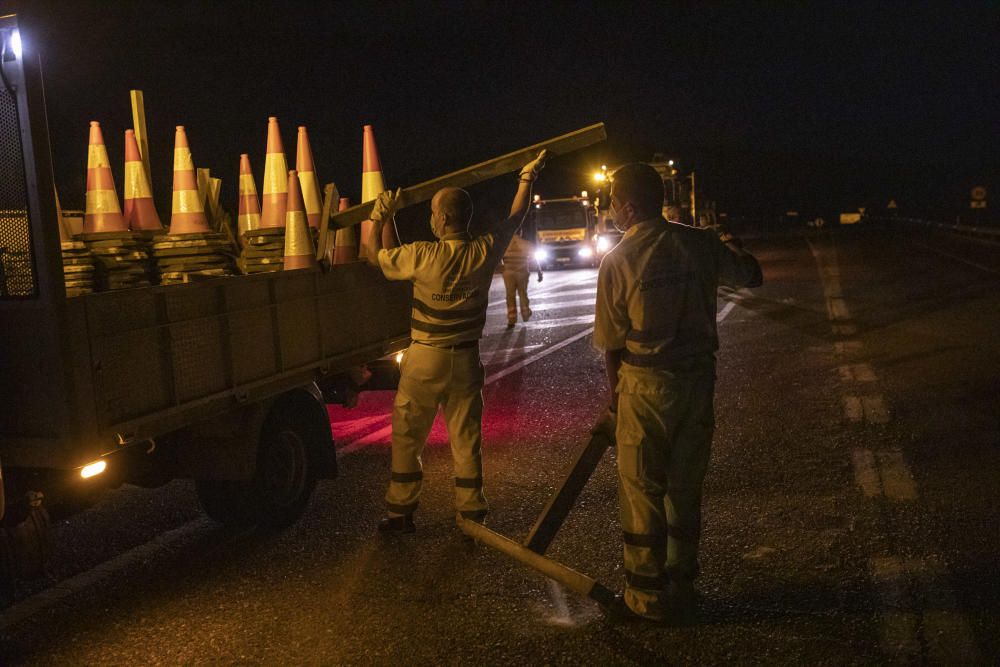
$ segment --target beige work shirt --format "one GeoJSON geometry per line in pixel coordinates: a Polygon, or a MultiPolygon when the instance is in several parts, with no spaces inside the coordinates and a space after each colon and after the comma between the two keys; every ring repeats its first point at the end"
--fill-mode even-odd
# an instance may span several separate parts
{"type": "Polygon", "coordinates": [[[480,339],[485,324],[489,290],[493,274],[510,239],[513,229],[501,229],[473,238],[464,233],[450,234],[435,242],[420,241],[378,251],[378,261],[384,275],[391,280],[410,280],[414,285],[411,318],[411,340],[433,345],[448,346],[480,339]]]}
{"type": "Polygon", "coordinates": [[[738,253],[721,242],[713,232],[656,218],[641,222],[628,229],[620,243],[603,258],[599,271],[593,344],[599,351],[625,350],[622,363],[643,368],[669,368],[676,363],[718,350],[718,340],[716,323],[717,289],[720,284],[737,288],[760,283],[760,267],[751,255],[738,253]]]}
{"type": "Polygon", "coordinates": [[[516,273],[530,273],[529,262],[533,255],[534,249],[533,245],[518,234],[514,234],[503,256],[504,271],[516,273]]]}

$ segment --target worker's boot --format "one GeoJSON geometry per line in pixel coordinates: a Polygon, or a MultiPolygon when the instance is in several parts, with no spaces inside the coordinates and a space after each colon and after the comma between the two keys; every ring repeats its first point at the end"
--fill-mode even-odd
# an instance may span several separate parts
{"type": "Polygon", "coordinates": [[[522,312],[522,320],[526,322],[530,319],[533,313],[532,312],[530,308],[522,312]]]}
{"type": "Polygon", "coordinates": [[[694,621],[698,607],[699,597],[691,579],[676,578],[670,580],[665,589],[666,603],[666,621],[673,624],[688,624],[694,621]]]}
{"type": "Polygon", "coordinates": [[[415,524],[412,514],[397,516],[389,516],[382,519],[378,525],[378,531],[384,534],[402,534],[415,532],[415,524]]]}

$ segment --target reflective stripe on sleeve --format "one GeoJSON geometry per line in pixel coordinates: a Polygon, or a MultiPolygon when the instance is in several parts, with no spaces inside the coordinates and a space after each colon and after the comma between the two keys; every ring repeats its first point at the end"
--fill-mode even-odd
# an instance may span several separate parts
{"type": "Polygon", "coordinates": [[[481,477],[473,478],[461,478],[455,477],[455,484],[456,488],[479,489],[483,487],[483,480],[481,477]]]}
{"type": "Polygon", "coordinates": [[[392,471],[390,478],[392,482],[403,483],[412,483],[420,481],[423,479],[423,475],[422,471],[408,472],[398,472],[392,471]]]}

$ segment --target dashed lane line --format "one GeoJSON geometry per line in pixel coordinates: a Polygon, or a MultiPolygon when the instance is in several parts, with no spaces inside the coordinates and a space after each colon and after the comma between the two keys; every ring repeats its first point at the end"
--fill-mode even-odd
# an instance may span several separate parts
{"type": "Polygon", "coordinates": [[[914,245],[948,258],[990,273],[1000,273],[1000,270],[972,261],[964,257],[958,256],[921,243],[914,242],[914,245]]]}

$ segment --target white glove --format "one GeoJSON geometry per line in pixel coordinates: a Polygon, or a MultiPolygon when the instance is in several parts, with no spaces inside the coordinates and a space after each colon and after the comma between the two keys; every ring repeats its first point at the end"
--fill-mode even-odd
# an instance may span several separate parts
{"type": "Polygon", "coordinates": [[[400,204],[401,194],[401,187],[394,193],[391,191],[387,190],[379,194],[374,204],[370,218],[371,220],[384,223],[392,220],[395,213],[400,204]]]}
{"type": "Polygon", "coordinates": [[[547,150],[543,149],[534,160],[528,163],[521,169],[519,177],[522,180],[534,181],[543,167],[547,156],[547,150]]]}

